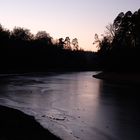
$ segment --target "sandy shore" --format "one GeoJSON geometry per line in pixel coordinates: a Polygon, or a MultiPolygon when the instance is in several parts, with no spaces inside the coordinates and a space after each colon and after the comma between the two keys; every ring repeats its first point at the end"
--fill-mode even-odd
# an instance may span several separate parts
{"type": "Polygon", "coordinates": [[[59,138],[58,138],[52,134],[47,130],[42,127],[39,123],[35,121],[34,117],[30,116],[29,116],[25,114],[20,111],[10,108],[2,106],[0,106],[0,140],[59,140],[59,138]]]}

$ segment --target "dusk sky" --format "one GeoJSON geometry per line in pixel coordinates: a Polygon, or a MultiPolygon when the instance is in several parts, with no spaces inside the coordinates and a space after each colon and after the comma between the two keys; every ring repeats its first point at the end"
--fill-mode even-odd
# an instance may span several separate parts
{"type": "Polygon", "coordinates": [[[132,13],[140,8],[140,0],[0,0],[0,23],[6,28],[11,30],[16,26],[24,27],[30,29],[33,34],[40,30],[44,30],[50,34],[53,38],[57,38],[69,36],[71,39],[76,37],[79,41],[79,46],[87,50],[95,50],[93,45],[94,37],[94,33],[103,34],[105,30],[105,26],[109,23],[113,22],[114,18],[121,12],[126,12],[131,9],[132,13]]]}

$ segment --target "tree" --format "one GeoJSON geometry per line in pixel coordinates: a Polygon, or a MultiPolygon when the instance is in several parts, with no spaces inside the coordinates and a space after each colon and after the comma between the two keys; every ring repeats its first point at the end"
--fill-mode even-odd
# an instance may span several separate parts
{"type": "Polygon", "coordinates": [[[100,43],[99,47],[99,49],[100,47],[99,52],[104,53],[104,54],[110,50],[111,46],[110,39],[108,37],[104,37],[100,43]]]}
{"type": "Polygon", "coordinates": [[[39,41],[47,45],[52,45],[52,37],[45,31],[38,31],[36,35],[35,36],[35,40],[39,41]]]}
{"type": "Polygon", "coordinates": [[[115,19],[113,24],[115,28],[115,33],[118,33],[116,32],[120,30],[120,26],[122,22],[123,16],[124,18],[124,13],[122,12],[120,13],[119,13],[117,17],[115,19]]]}
{"type": "Polygon", "coordinates": [[[8,43],[7,41],[9,40],[10,35],[10,31],[6,29],[0,24],[0,43],[5,43],[3,42],[8,43]]]}
{"type": "Polygon", "coordinates": [[[66,37],[64,41],[64,48],[68,50],[71,50],[71,45],[70,38],[68,37],[66,37]]]}
{"type": "Polygon", "coordinates": [[[123,70],[137,70],[138,68],[139,61],[138,60],[140,59],[139,55],[140,51],[140,10],[137,11],[133,13],[130,11],[129,11],[125,13],[121,12],[115,19],[113,24],[109,24],[106,28],[107,30],[103,38],[100,42],[97,40],[99,40],[97,34],[95,37],[95,43],[97,43],[99,42],[99,48],[98,52],[100,60],[101,60],[104,62],[106,69],[107,67],[110,69],[122,71],[123,70]]]}
{"type": "Polygon", "coordinates": [[[63,38],[59,38],[58,41],[58,45],[60,49],[63,49],[64,47],[64,43],[65,45],[64,40],[63,38]]]}
{"type": "Polygon", "coordinates": [[[105,34],[108,39],[110,42],[110,44],[113,40],[115,36],[115,28],[114,24],[111,23],[107,25],[106,28],[105,34]]]}
{"type": "Polygon", "coordinates": [[[76,51],[79,49],[78,40],[79,39],[75,38],[72,40],[73,50],[77,50],[76,51]]]}
{"type": "Polygon", "coordinates": [[[32,39],[33,37],[33,36],[30,32],[30,30],[19,27],[15,27],[11,33],[11,35],[12,39],[17,40],[28,41],[32,39]]]}
{"type": "Polygon", "coordinates": [[[134,14],[132,16],[132,21],[133,25],[132,28],[132,32],[133,36],[132,41],[133,46],[137,47],[140,46],[140,8],[138,11],[134,12],[134,14]]]}
{"type": "Polygon", "coordinates": [[[114,21],[115,33],[115,37],[114,42],[117,46],[118,48],[119,46],[125,48],[123,47],[127,48],[126,47],[128,48],[136,46],[135,45],[135,30],[134,32],[135,22],[134,24],[132,19],[133,15],[131,11],[126,12],[124,15],[124,13],[120,13],[114,21]]]}
{"type": "Polygon", "coordinates": [[[98,34],[95,34],[94,36],[94,40],[93,45],[96,45],[97,48],[100,49],[100,44],[101,42],[98,36],[98,34]]]}

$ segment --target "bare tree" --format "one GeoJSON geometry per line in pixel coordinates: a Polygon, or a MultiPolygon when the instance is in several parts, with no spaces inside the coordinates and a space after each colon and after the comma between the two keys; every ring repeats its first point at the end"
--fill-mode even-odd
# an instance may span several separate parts
{"type": "Polygon", "coordinates": [[[75,38],[72,40],[73,50],[78,50],[79,49],[78,40],[79,39],[75,38]]]}
{"type": "Polygon", "coordinates": [[[105,34],[108,39],[110,42],[110,44],[113,40],[115,36],[115,26],[111,23],[109,23],[106,27],[106,29],[105,34]]]}
{"type": "Polygon", "coordinates": [[[68,37],[66,37],[64,43],[64,48],[70,50],[71,50],[71,45],[70,38],[68,37]]]}
{"type": "Polygon", "coordinates": [[[99,49],[101,41],[100,40],[97,33],[96,35],[95,33],[94,38],[94,40],[93,45],[97,45],[95,46],[99,49]]]}

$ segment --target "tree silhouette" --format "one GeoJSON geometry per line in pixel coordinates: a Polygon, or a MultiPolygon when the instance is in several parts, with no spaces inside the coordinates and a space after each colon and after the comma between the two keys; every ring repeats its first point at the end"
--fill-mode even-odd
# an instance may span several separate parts
{"type": "Polygon", "coordinates": [[[0,41],[1,47],[4,47],[5,44],[7,46],[9,43],[10,35],[10,31],[6,29],[5,30],[1,24],[0,25],[0,41]]]}
{"type": "Polygon", "coordinates": [[[79,39],[75,38],[72,40],[73,50],[77,50],[76,51],[79,49],[78,40],[79,39]]]}
{"type": "MultiPolygon", "coordinates": [[[[109,70],[124,71],[139,71],[140,69],[138,68],[140,56],[140,10],[139,10],[133,13],[130,11],[129,11],[125,13],[122,12],[115,18],[114,23],[107,26],[107,30],[108,30],[107,34],[105,34],[103,39],[101,41],[100,39],[99,48],[98,54],[101,61],[106,61],[104,67],[109,70]]],[[[98,38],[96,35],[95,39],[95,43],[98,42],[98,38]]]]}
{"type": "Polygon", "coordinates": [[[97,45],[96,46],[100,51],[101,46],[100,48],[101,39],[100,41],[98,34],[95,34],[94,36],[94,40],[93,45],[97,45]]]}
{"type": "Polygon", "coordinates": [[[111,23],[107,25],[106,28],[105,35],[107,39],[108,37],[108,39],[110,42],[110,44],[113,40],[115,36],[115,28],[114,24],[111,23]]]}
{"type": "Polygon", "coordinates": [[[66,37],[64,42],[65,44],[64,43],[64,48],[68,50],[71,50],[71,42],[69,37],[66,37]]]}
{"type": "Polygon", "coordinates": [[[52,45],[52,37],[45,31],[38,31],[36,35],[35,36],[35,40],[39,41],[39,42],[44,44],[45,45],[52,45]]]}
{"type": "Polygon", "coordinates": [[[17,40],[28,41],[32,39],[33,37],[33,36],[30,32],[30,30],[19,27],[15,27],[11,33],[11,35],[12,39],[17,40]]]}
{"type": "Polygon", "coordinates": [[[12,31],[10,31],[6,29],[1,25],[0,26],[0,67],[1,65],[0,73],[10,73],[17,72],[15,73],[24,72],[42,72],[51,71],[64,70],[62,71],[69,70],[82,70],[89,69],[87,70],[93,69],[93,64],[92,60],[94,53],[90,52],[84,52],[84,50],[80,50],[78,45],[78,41],[76,37],[71,43],[69,36],[64,39],[60,38],[56,41],[54,41],[52,37],[45,31],[40,31],[35,35],[30,32],[30,30],[23,28],[19,27],[15,27],[12,31]],[[73,44],[73,48],[72,50],[72,46],[73,44]]]}
{"type": "Polygon", "coordinates": [[[65,43],[63,38],[59,38],[58,42],[58,46],[61,50],[62,48],[63,50],[64,46],[65,43]]]}

